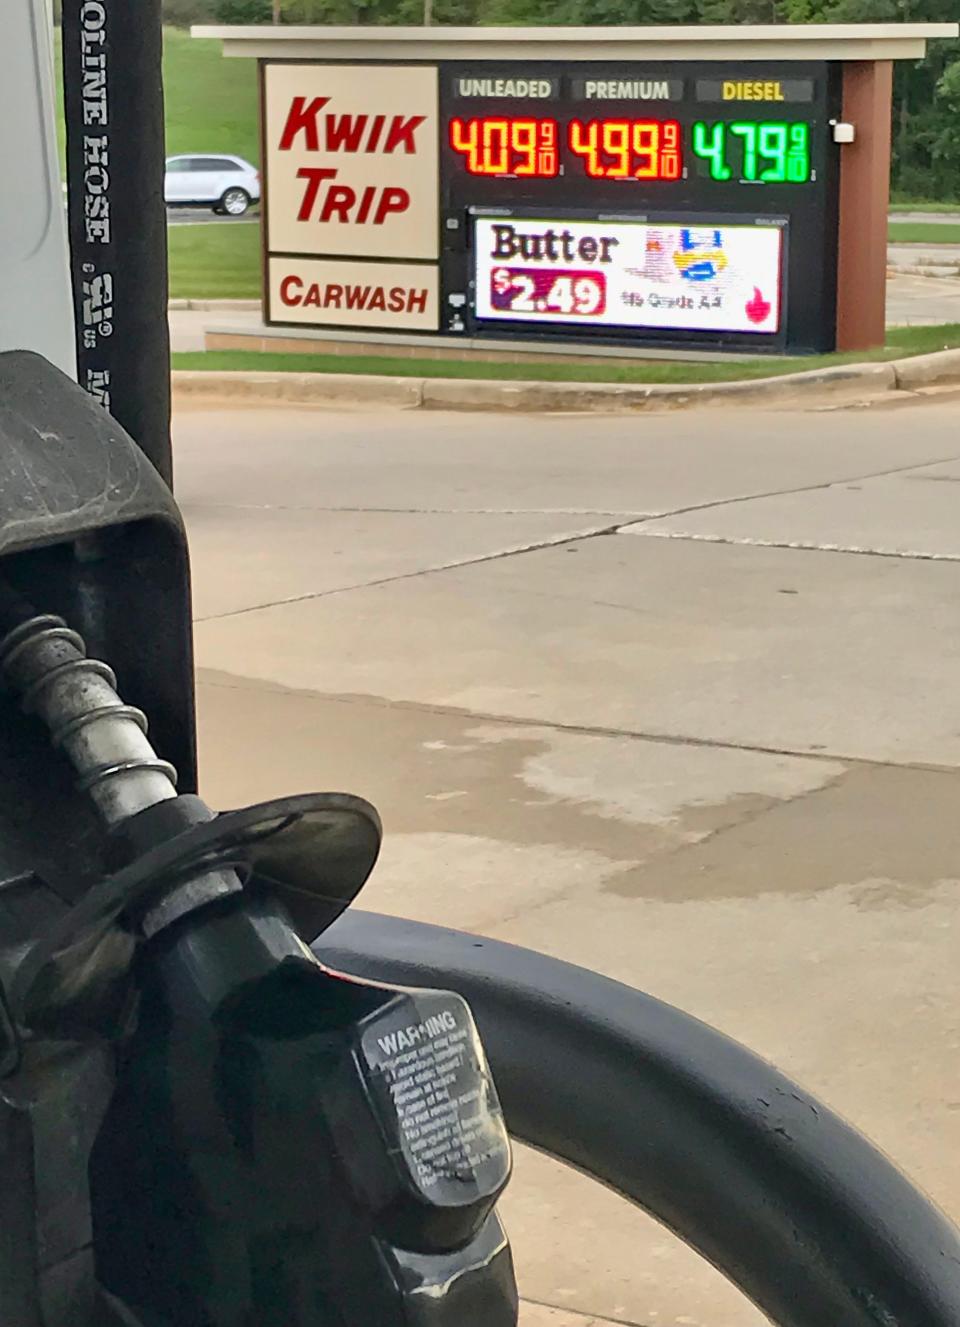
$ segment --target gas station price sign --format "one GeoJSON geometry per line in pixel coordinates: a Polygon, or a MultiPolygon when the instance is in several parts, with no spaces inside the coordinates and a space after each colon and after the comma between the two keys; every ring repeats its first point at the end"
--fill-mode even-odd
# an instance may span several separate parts
{"type": "Polygon", "coordinates": [[[807,184],[811,179],[810,122],[776,120],[696,121],[689,127],[689,143],[683,145],[683,129],[679,121],[644,118],[597,118],[569,121],[562,142],[564,168],[561,172],[560,126],[555,118],[453,117],[449,123],[449,147],[462,156],[467,174],[508,178],[556,178],[580,166],[589,178],[676,181],[682,177],[685,153],[700,175],[716,181],[807,184]]]}
{"type": "Polygon", "coordinates": [[[693,61],[620,65],[546,62],[514,71],[502,65],[448,65],[439,72],[442,254],[441,328],[482,336],[688,346],[705,345],[756,349],[829,348],[835,331],[835,265],[829,255],[835,242],[839,164],[830,121],[840,115],[838,76],[826,61],[731,65],[693,61]]]}
{"type": "Polygon", "coordinates": [[[840,115],[840,68],[825,61],[752,62],[539,60],[528,63],[441,59],[363,64],[263,61],[269,321],[474,338],[764,350],[829,350],[835,336],[839,158],[831,127],[840,115]]]}

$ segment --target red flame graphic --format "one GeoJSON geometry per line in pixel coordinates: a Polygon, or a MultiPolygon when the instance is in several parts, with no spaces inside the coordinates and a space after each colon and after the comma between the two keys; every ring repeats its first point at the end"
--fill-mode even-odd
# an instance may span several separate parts
{"type": "Polygon", "coordinates": [[[754,287],[753,297],[745,305],[745,311],[748,318],[753,324],[760,324],[769,316],[772,306],[770,302],[764,299],[759,288],[754,287]]]}

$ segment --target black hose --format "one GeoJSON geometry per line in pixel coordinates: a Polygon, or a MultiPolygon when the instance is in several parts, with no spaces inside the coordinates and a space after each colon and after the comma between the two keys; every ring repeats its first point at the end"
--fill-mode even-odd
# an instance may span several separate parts
{"type": "Polygon", "coordinates": [[[161,0],[62,0],[62,40],[70,237],[79,383],[123,425],[169,485],[172,475],[170,428],[170,366],[167,315],[167,241],[164,197],[165,139],[162,70],[161,0]]]}
{"type": "Polygon", "coordinates": [[[403,984],[452,988],[467,998],[474,1011],[500,1093],[511,1134],[595,1177],[654,1215],[723,1272],[781,1327],[957,1327],[960,1322],[960,1236],[938,1209],[859,1133],[768,1064],[732,1040],[670,1006],[595,973],[516,947],[437,927],[350,910],[312,947],[322,962],[354,974],[403,984]]]}

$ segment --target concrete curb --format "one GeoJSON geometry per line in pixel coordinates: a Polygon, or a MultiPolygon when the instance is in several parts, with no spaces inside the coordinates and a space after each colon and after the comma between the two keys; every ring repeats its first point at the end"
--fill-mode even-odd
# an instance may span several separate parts
{"type": "Polygon", "coordinates": [[[231,402],[250,404],[264,403],[323,404],[332,402],[389,404],[397,406],[416,407],[422,403],[422,379],[373,375],[249,372],[217,372],[201,370],[176,370],[171,374],[174,394],[176,400],[231,402]]]}
{"type": "Polygon", "coordinates": [[[960,350],[952,349],[888,362],[888,367],[892,368],[896,376],[896,390],[909,391],[960,384],[960,350]]]}
{"type": "Polygon", "coordinates": [[[260,299],[183,299],[168,299],[168,311],[260,311],[262,306],[260,299]]]}
{"type": "Polygon", "coordinates": [[[960,263],[953,266],[936,264],[931,265],[895,266],[888,269],[888,274],[920,276],[932,279],[957,279],[960,275],[960,263]]]}
{"type": "Polygon", "coordinates": [[[949,351],[902,361],[844,366],[755,380],[684,385],[651,384],[556,383],[287,372],[223,372],[179,369],[172,374],[175,397],[180,401],[308,404],[344,403],[392,405],[409,408],[527,412],[631,412],[679,409],[701,406],[773,406],[803,399],[829,402],[867,400],[891,392],[960,381],[960,351],[949,351]],[[924,370],[921,361],[937,361],[924,370]]]}
{"type": "Polygon", "coordinates": [[[690,385],[516,382],[442,379],[424,379],[421,405],[425,408],[456,409],[497,409],[528,412],[621,410],[628,411],[679,409],[706,405],[715,406],[765,405],[791,401],[814,390],[821,399],[858,398],[871,397],[896,388],[895,374],[888,364],[866,364],[811,371],[771,378],[722,383],[707,383],[690,385]]]}

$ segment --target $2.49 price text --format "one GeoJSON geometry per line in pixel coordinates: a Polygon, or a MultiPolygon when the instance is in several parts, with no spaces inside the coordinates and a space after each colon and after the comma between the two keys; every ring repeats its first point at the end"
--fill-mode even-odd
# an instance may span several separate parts
{"type": "Polygon", "coordinates": [[[603,272],[578,270],[547,271],[536,269],[497,266],[490,272],[490,303],[494,311],[507,315],[552,315],[559,318],[603,315],[606,308],[606,281],[603,272]]]}

